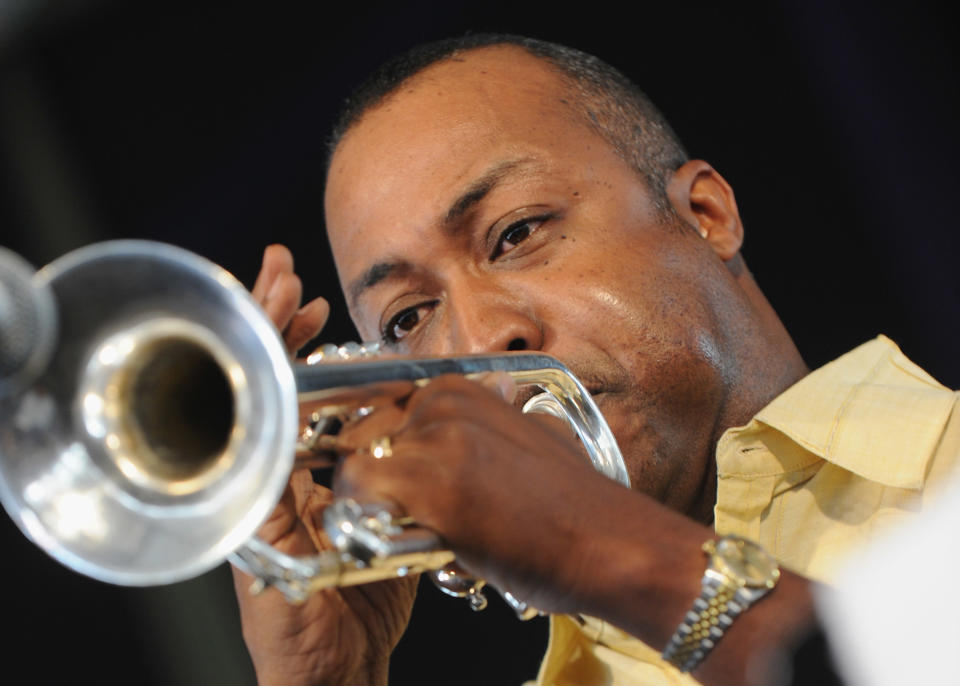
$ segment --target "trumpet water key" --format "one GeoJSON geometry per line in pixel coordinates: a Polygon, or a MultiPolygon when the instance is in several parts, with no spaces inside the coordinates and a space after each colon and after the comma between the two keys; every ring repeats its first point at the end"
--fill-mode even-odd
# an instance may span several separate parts
{"type": "MultiPolygon", "coordinates": [[[[291,364],[278,332],[244,287],[223,269],[196,255],[169,245],[143,241],[115,241],[84,247],[53,262],[34,275],[38,285],[54,293],[60,334],[48,364],[32,385],[0,401],[0,501],[24,533],[58,561],[92,578],[123,585],[158,585],[191,578],[228,559],[257,578],[259,587],[274,586],[294,602],[323,587],[356,584],[430,570],[443,590],[483,606],[482,581],[465,578],[449,566],[455,558],[437,535],[393,511],[371,504],[338,499],[324,514],[324,526],[336,549],[308,557],[291,558],[259,540],[254,533],[276,505],[293,468],[321,463],[333,444],[341,410],[325,403],[356,386],[395,380],[422,382],[439,375],[506,371],[521,385],[533,385],[544,391],[530,398],[523,411],[547,412],[568,420],[599,472],[628,486],[629,480],[616,442],[588,392],[560,362],[544,354],[528,353],[424,359],[381,359],[370,346],[325,347],[321,364],[291,364]]],[[[530,614],[523,604],[504,594],[519,611],[530,614]]]]}

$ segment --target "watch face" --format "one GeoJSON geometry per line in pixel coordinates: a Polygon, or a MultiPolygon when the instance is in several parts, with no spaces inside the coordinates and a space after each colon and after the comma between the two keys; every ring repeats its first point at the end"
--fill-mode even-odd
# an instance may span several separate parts
{"type": "Polygon", "coordinates": [[[716,555],[721,571],[741,580],[746,586],[772,586],[779,576],[779,570],[775,559],[760,546],[744,539],[730,536],[719,540],[716,545],[716,555]]]}

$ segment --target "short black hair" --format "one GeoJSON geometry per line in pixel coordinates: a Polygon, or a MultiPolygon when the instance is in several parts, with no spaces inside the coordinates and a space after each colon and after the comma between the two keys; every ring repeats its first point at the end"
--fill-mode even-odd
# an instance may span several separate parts
{"type": "Polygon", "coordinates": [[[612,146],[616,153],[641,175],[650,189],[658,208],[665,211],[671,207],[666,197],[666,184],[673,172],[689,159],[684,146],[663,115],[646,95],[622,73],[594,56],[566,46],[517,35],[483,33],[445,39],[420,45],[386,62],[356,88],[343,105],[328,142],[328,166],[338,145],[349,130],[369,110],[377,106],[398,90],[406,81],[432,65],[464,52],[485,47],[508,45],[517,46],[554,67],[572,92],[571,105],[585,123],[612,146]]]}

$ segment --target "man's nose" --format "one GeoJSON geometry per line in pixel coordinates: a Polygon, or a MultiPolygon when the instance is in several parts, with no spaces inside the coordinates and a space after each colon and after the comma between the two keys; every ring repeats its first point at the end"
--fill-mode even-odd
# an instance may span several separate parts
{"type": "Polygon", "coordinates": [[[474,354],[529,350],[540,350],[543,344],[543,333],[541,324],[534,315],[531,307],[515,294],[488,287],[466,286],[460,296],[451,298],[450,323],[450,354],[474,354]]]}

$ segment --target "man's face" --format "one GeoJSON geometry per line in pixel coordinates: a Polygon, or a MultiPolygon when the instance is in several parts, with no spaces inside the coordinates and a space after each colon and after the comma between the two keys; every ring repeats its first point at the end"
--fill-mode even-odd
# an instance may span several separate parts
{"type": "Polygon", "coordinates": [[[514,47],[478,50],[430,68],[365,116],[342,141],[332,162],[326,194],[327,225],[335,259],[353,318],[364,340],[385,339],[404,353],[443,355],[526,349],[543,351],[565,362],[595,397],[622,447],[634,487],[681,511],[699,515],[714,496],[712,452],[733,369],[727,367],[725,351],[733,277],[694,229],[657,213],[644,181],[598,136],[589,130],[566,103],[561,81],[547,66],[514,47]]]}

